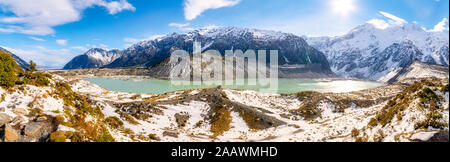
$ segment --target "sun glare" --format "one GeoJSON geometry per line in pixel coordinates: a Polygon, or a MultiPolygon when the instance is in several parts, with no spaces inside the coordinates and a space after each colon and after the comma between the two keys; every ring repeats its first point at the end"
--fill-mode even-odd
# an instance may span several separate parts
{"type": "Polygon", "coordinates": [[[334,13],[337,14],[339,14],[341,16],[346,16],[351,12],[356,10],[356,7],[354,3],[355,0],[330,0],[330,4],[334,13]]]}

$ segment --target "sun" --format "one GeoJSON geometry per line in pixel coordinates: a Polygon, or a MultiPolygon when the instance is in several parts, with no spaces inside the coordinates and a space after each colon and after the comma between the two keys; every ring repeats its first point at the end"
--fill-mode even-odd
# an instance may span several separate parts
{"type": "Polygon", "coordinates": [[[346,16],[350,13],[356,10],[355,1],[356,0],[330,0],[330,3],[333,13],[338,14],[341,16],[346,16]]]}

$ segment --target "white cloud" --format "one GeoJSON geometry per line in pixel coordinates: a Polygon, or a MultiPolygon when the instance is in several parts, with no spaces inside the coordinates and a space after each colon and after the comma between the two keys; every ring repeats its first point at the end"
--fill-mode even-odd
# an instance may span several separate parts
{"type": "Polygon", "coordinates": [[[228,7],[233,6],[241,2],[241,0],[185,0],[184,3],[184,11],[186,20],[192,20],[199,16],[205,11],[211,9],[216,9],[224,7],[228,7]]]}
{"type": "Polygon", "coordinates": [[[96,0],[39,0],[39,3],[35,0],[0,0],[0,7],[4,13],[0,19],[0,32],[15,33],[20,33],[34,35],[47,35],[56,33],[52,27],[78,21],[81,19],[81,14],[86,8],[96,6],[104,7],[108,10],[109,14],[115,14],[124,10],[135,10],[135,8],[125,0],[116,1],[96,0]]]}
{"type": "Polygon", "coordinates": [[[381,14],[387,18],[391,19],[389,20],[391,24],[401,25],[404,24],[408,23],[407,21],[403,19],[391,14],[386,12],[380,11],[380,15],[381,14]]]}
{"type": "Polygon", "coordinates": [[[67,40],[59,39],[60,40],[56,40],[56,43],[63,46],[66,46],[68,42],[67,40]]]}
{"type": "Polygon", "coordinates": [[[86,44],[87,47],[90,48],[100,48],[106,50],[110,50],[107,45],[103,44],[95,45],[90,44],[86,44]]]}
{"type": "Polygon", "coordinates": [[[46,41],[46,40],[39,38],[31,36],[28,38],[38,41],[42,41],[40,42],[46,41]]]}
{"type": "Polygon", "coordinates": [[[114,1],[98,0],[72,0],[72,4],[73,3],[75,8],[82,9],[84,9],[93,6],[99,6],[104,7],[110,12],[108,13],[113,15],[124,10],[126,10],[135,11],[136,9],[134,6],[127,2],[127,0],[114,1]]]}
{"type": "MultiPolygon", "coordinates": [[[[385,29],[393,25],[399,25],[408,24],[408,22],[407,21],[392,14],[386,12],[380,11],[379,13],[386,18],[387,18],[387,22],[386,20],[378,19],[373,19],[366,22],[373,25],[377,28],[381,29],[385,29]]],[[[412,23],[417,24],[419,23],[415,21],[412,23]]]]}
{"type": "Polygon", "coordinates": [[[135,43],[139,41],[139,39],[131,38],[124,38],[124,41],[130,43],[135,43]]]}
{"type": "Polygon", "coordinates": [[[188,23],[183,24],[177,23],[170,23],[169,26],[172,27],[182,28],[191,25],[188,23]]]}
{"type": "Polygon", "coordinates": [[[85,52],[89,50],[85,47],[81,46],[74,46],[70,48],[75,49],[77,49],[83,52],[85,52]]]}
{"type": "Polygon", "coordinates": [[[438,32],[449,31],[448,20],[447,18],[443,18],[442,21],[441,21],[437,24],[435,25],[433,29],[429,30],[431,32],[438,32]]]}
{"type": "Polygon", "coordinates": [[[141,39],[131,38],[124,38],[124,42],[125,42],[127,43],[123,46],[126,48],[128,48],[132,46],[132,45],[142,41],[153,40],[164,37],[166,35],[154,35],[150,36],[146,38],[141,39]]]}

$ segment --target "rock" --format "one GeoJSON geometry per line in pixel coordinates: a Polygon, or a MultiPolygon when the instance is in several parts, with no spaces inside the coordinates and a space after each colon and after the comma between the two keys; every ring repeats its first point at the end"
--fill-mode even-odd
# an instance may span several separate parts
{"type": "Polygon", "coordinates": [[[190,115],[186,113],[176,113],[174,116],[178,125],[178,127],[182,127],[186,126],[187,123],[190,117],[190,115]]]}
{"type": "Polygon", "coordinates": [[[5,142],[13,142],[17,141],[19,137],[17,131],[14,129],[8,124],[6,124],[5,127],[4,132],[5,130],[4,134],[5,132],[5,142]]]}
{"type": "Polygon", "coordinates": [[[9,123],[11,121],[11,117],[8,115],[4,113],[0,113],[0,127],[4,125],[5,124],[9,123]]]}
{"type": "Polygon", "coordinates": [[[435,134],[432,138],[431,138],[426,142],[449,142],[449,131],[447,130],[440,130],[439,132],[435,134]]]}
{"type": "Polygon", "coordinates": [[[414,142],[448,142],[449,140],[449,133],[448,129],[447,131],[441,130],[437,130],[439,131],[424,132],[420,132],[415,134],[411,136],[410,140],[414,142]]]}
{"type": "Polygon", "coordinates": [[[29,136],[33,136],[37,133],[43,128],[44,124],[45,123],[39,122],[32,122],[28,123],[25,127],[24,131],[25,135],[29,136]]]}
{"type": "Polygon", "coordinates": [[[19,115],[27,115],[28,113],[26,109],[22,108],[16,108],[12,111],[16,114],[19,115]]]}
{"type": "Polygon", "coordinates": [[[21,123],[26,120],[21,116],[19,115],[20,116],[16,116],[12,121],[12,125],[16,125],[21,123]]]}
{"type": "Polygon", "coordinates": [[[0,110],[0,112],[5,112],[6,110],[6,108],[5,107],[1,107],[0,110]]]}
{"type": "Polygon", "coordinates": [[[42,122],[47,120],[47,117],[43,116],[41,116],[37,118],[36,121],[38,122],[42,122]]]}

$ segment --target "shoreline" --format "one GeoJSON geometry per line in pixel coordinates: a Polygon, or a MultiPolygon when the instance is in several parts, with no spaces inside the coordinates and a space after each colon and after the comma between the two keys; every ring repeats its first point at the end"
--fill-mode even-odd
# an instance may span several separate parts
{"type": "MultiPolygon", "coordinates": [[[[151,81],[168,81],[170,80],[158,79],[149,77],[135,76],[102,76],[84,75],[82,76],[77,76],[84,80],[110,91],[130,93],[155,94],[159,94],[170,93],[178,91],[202,90],[205,89],[219,87],[224,87],[224,89],[235,90],[243,90],[254,91],[260,93],[266,93],[284,95],[294,94],[296,93],[308,91],[313,91],[321,93],[347,93],[361,91],[380,87],[390,85],[384,83],[371,81],[357,80],[353,79],[337,78],[315,79],[297,79],[277,78],[279,79],[288,80],[289,84],[291,82],[293,83],[289,85],[296,87],[291,91],[288,87],[273,89],[272,92],[265,92],[259,91],[265,88],[264,87],[252,86],[229,86],[221,84],[205,85],[192,85],[180,86],[179,88],[171,89],[168,86],[166,92],[164,85],[159,84],[156,86],[162,86],[155,89],[146,91],[138,90],[126,90],[108,87],[95,82],[88,78],[111,80],[118,80],[128,82],[138,82],[138,84],[142,86],[142,82],[151,81]],[[350,91],[343,90],[346,89],[337,85],[341,83],[331,83],[337,81],[350,81],[367,83],[368,85],[366,87],[356,88],[350,91]],[[378,84],[375,86],[369,84],[371,84],[378,84]]],[[[126,83],[129,84],[134,84],[132,83],[126,83]]]]}

